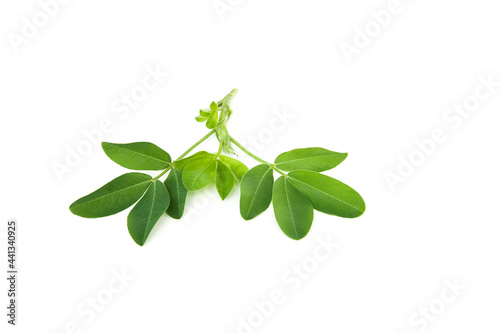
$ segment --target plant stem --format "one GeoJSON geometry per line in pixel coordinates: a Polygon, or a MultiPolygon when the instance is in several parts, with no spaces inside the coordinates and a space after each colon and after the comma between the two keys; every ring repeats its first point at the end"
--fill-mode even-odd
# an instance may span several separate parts
{"type": "MultiPolygon", "coordinates": [[[[213,129],[202,138],[199,140],[194,144],[180,156],[176,159],[178,160],[183,158],[199,145],[206,140],[215,133],[215,129],[213,129]]],[[[158,179],[166,173],[173,167],[173,163],[169,163],[171,164],[157,176],[152,179],[152,181],[154,181],[158,179]]]]}
{"type": "Polygon", "coordinates": [[[176,159],[178,160],[183,158],[184,157],[195,148],[207,139],[212,135],[215,133],[215,129],[213,129],[202,138],[193,145],[180,156],[176,159]]]}
{"type": "Polygon", "coordinates": [[[255,155],[249,151],[242,145],[238,142],[231,136],[230,137],[232,142],[240,149],[245,153],[257,161],[261,163],[269,165],[271,168],[280,174],[287,178],[288,178],[288,175],[287,175],[276,167],[274,164],[269,163],[255,155]]]}
{"type": "Polygon", "coordinates": [[[157,176],[152,179],[152,181],[154,181],[158,179],[162,176],[172,168],[172,162],[170,165],[157,176]]]}

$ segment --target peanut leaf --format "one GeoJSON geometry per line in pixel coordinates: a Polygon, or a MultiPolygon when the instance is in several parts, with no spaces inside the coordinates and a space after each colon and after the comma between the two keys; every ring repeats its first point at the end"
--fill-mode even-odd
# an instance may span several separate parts
{"type": "Polygon", "coordinates": [[[82,217],[91,218],[95,218],[113,215],[126,209],[135,203],[143,194],[151,183],[152,177],[146,174],[133,172],[122,175],[116,178],[95,191],[77,200],[70,205],[70,211],[74,214],[82,217]]]}
{"type": "Polygon", "coordinates": [[[151,231],[157,222],[163,214],[169,205],[170,201],[169,194],[164,184],[158,180],[154,180],[144,195],[130,212],[127,218],[127,224],[130,235],[138,245],[143,246],[151,231]]]}
{"type": "Polygon", "coordinates": [[[289,237],[295,240],[299,240],[306,236],[310,229],[313,221],[313,207],[305,195],[295,189],[288,179],[282,176],[276,180],[273,189],[273,206],[276,219],[282,231],[289,237]]]}
{"type": "Polygon", "coordinates": [[[240,212],[244,220],[251,220],[266,210],[270,205],[272,198],[272,192],[274,179],[273,178],[273,171],[268,164],[260,164],[248,171],[243,177],[241,181],[240,212]]]}
{"type": "Polygon", "coordinates": [[[363,214],[365,210],[365,204],[361,196],[353,189],[347,185],[337,180],[322,174],[312,171],[294,171],[289,174],[289,179],[293,186],[307,197],[315,209],[321,212],[332,215],[349,218],[354,218],[363,214]]]}
{"type": "Polygon", "coordinates": [[[310,170],[319,172],[329,170],[337,166],[347,157],[347,153],[341,153],[335,152],[322,148],[302,148],[300,149],[296,149],[280,154],[275,160],[276,167],[284,171],[310,170]]]}
{"type": "Polygon", "coordinates": [[[139,142],[124,144],[119,144],[106,142],[102,142],[102,147],[107,156],[116,163],[126,168],[134,170],[162,170],[166,168],[172,160],[169,154],[154,144],[147,142],[139,142]]]}

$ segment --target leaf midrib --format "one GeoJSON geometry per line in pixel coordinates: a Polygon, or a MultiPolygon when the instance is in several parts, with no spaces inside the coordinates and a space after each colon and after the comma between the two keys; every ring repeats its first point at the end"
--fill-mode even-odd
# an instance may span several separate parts
{"type": "Polygon", "coordinates": [[[160,159],[153,156],[149,155],[136,151],[129,149],[126,148],[121,146],[110,144],[111,146],[115,148],[133,153],[138,155],[147,157],[154,160],[166,163],[170,163],[169,161],[160,159]]]}
{"type": "Polygon", "coordinates": [[[86,204],[102,199],[111,195],[114,195],[119,193],[125,190],[133,188],[148,182],[151,182],[151,179],[150,179],[146,181],[143,181],[134,185],[129,186],[121,189],[104,195],[81,203],[77,205],[71,206],[74,207],[78,207],[82,205],[86,204]]]}
{"type": "Polygon", "coordinates": [[[295,219],[291,209],[287,187],[287,181],[288,180],[284,179],[284,183],[285,195],[287,202],[288,209],[292,220],[292,224],[294,229],[295,235],[295,236],[298,240],[298,234],[295,222],[295,219]]]}
{"type": "MultiPolygon", "coordinates": [[[[325,155],[320,155],[309,157],[299,158],[283,162],[280,162],[276,163],[276,167],[277,166],[289,163],[293,163],[299,161],[303,161],[313,159],[328,157],[337,157],[333,154],[323,154],[325,155]]],[[[340,154],[339,152],[338,154],[340,154]]]]}
{"type": "Polygon", "coordinates": [[[142,243],[144,244],[146,242],[148,233],[147,232],[150,223],[153,210],[155,205],[156,193],[156,185],[157,187],[156,181],[154,181],[152,186],[154,187],[153,190],[153,195],[152,202],[148,218],[146,225],[146,227],[144,230],[143,240],[142,243]]]}
{"type": "Polygon", "coordinates": [[[253,205],[254,201],[256,197],[256,193],[257,193],[264,179],[267,174],[271,169],[269,166],[269,169],[264,173],[259,182],[253,196],[252,195],[252,199],[250,203],[249,208],[246,215],[248,219],[248,217],[250,212],[253,205]]]}
{"type": "Polygon", "coordinates": [[[302,181],[294,177],[291,177],[290,175],[290,177],[299,182],[305,185],[318,191],[319,192],[324,194],[344,204],[353,208],[362,213],[363,213],[363,211],[356,207],[336,197],[335,197],[328,193],[320,189],[302,181]]]}

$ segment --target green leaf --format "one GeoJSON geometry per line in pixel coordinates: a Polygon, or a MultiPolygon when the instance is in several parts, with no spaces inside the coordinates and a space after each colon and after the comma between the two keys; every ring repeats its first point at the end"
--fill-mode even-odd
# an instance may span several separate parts
{"type": "Polygon", "coordinates": [[[275,163],[278,168],[285,171],[307,170],[320,172],[332,169],[338,165],[346,158],[348,154],[335,152],[322,148],[303,148],[301,149],[295,149],[281,154],[276,158],[275,163]]]}
{"type": "Polygon", "coordinates": [[[187,164],[183,171],[182,177],[184,186],[190,191],[195,191],[200,189],[210,184],[213,180],[215,175],[216,161],[212,156],[206,157],[195,160],[187,164]]]}
{"type": "Polygon", "coordinates": [[[202,158],[207,158],[209,157],[214,158],[216,154],[211,154],[205,151],[200,151],[195,154],[183,159],[175,161],[174,162],[175,167],[179,170],[183,171],[186,165],[191,162],[195,161],[202,158]]]}
{"type": "Polygon", "coordinates": [[[224,163],[220,161],[216,161],[216,165],[215,182],[217,190],[222,200],[224,200],[230,193],[234,185],[234,177],[229,167],[227,167],[224,163]]]}
{"type": "Polygon", "coordinates": [[[247,166],[243,163],[238,160],[235,159],[224,155],[222,155],[218,158],[227,165],[230,169],[235,178],[238,182],[241,182],[241,180],[245,173],[249,170],[247,166]]]}
{"type": "Polygon", "coordinates": [[[269,165],[264,164],[260,164],[248,171],[243,177],[241,181],[240,214],[246,220],[251,220],[267,209],[271,203],[272,197],[272,191],[274,179],[273,178],[273,172],[269,165]]]}
{"type": "Polygon", "coordinates": [[[217,103],[213,101],[210,106],[210,109],[213,111],[218,111],[219,109],[218,105],[217,103]]]}
{"type": "Polygon", "coordinates": [[[133,172],[122,175],[116,178],[95,191],[77,200],[69,206],[70,210],[73,214],[83,217],[90,218],[97,218],[112,215],[122,211],[134,204],[142,195],[151,183],[151,176],[146,174],[133,172]]]}
{"type": "Polygon", "coordinates": [[[170,204],[166,212],[171,217],[176,219],[180,219],[183,214],[188,191],[185,187],[182,181],[182,171],[181,171],[174,167],[169,174],[167,178],[164,183],[169,193],[170,197],[170,204]]]}
{"type": "Polygon", "coordinates": [[[200,116],[197,116],[195,117],[196,121],[201,122],[203,122],[207,120],[209,118],[204,116],[198,115],[200,116]]]}
{"type": "Polygon", "coordinates": [[[207,128],[211,129],[215,128],[216,125],[218,121],[218,112],[216,112],[212,111],[207,121],[206,126],[207,128]]]}
{"type": "Polygon", "coordinates": [[[335,179],[319,173],[311,171],[295,171],[288,174],[289,178],[293,186],[307,197],[315,209],[327,214],[350,218],[354,218],[363,214],[365,210],[365,203],[361,196],[353,189],[347,185],[335,179]]]}
{"type": "Polygon", "coordinates": [[[210,116],[211,112],[211,110],[209,109],[203,109],[201,110],[200,111],[200,115],[205,117],[208,118],[210,116]]]}
{"type": "Polygon", "coordinates": [[[275,216],[278,223],[282,231],[289,237],[296,240],[301,239],[307,235],[311,227],[313,219],[313,206],[305,196],[294,188],[291,184],[290,181],[283,176],[282,176],[274,183],[272,199],[275,216]]]}
{"type": "Polygon", "coordinates": [[[151,231],[157,222],[163,214],[169,205],[170,201],[169,194],[164,184],[160,180],[155,180],[148,189],[144,195],[129,213],[127,220],[128,229],[131,236],[138,245],[143,246],[151,231]]]}
{"type": "Polygon", "coordinates": [[[116,144],[114,143],[102,142],[102,147],[107,156],[116,163],[126,168],[134,170],[162,170],[168,167],[168,166],[171,161],[170,155],[162,149],[155,145],[148,142],[138,142],[126,144],[116,144]]]}

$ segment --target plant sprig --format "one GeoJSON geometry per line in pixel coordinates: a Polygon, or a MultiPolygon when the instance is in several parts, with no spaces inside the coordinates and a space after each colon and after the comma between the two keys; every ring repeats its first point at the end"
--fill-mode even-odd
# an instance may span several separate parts
{"type": "Polygon", "coordinates": [[[253,154],[230,135],[226,125],[232,114],[231,102],[238,90],[234,89],[228,95],[218,102],[212,102],[209,108],[200,110],[196,120],[205,124],[210,131],[173,161],[168,153],[154,144],[147,142],[138,142],[123,144],[103,142],[102,147],[106,155],[117,164],[130,170],[143,171],[162,171],[154,177],[140,172],[126,173],[114,179],[97,190],[77,200],[70,205],[71,212],[81,217],[96,218],[116,214],[134,205],[128,215],[127,224],[130,235],[138,245],[144,245],[152,229],[164,213],[175,219],[182,218],[189,191],[200,190],[213,182],[222,201],[228,197],[235,185],[240,184],[240,212],[243,219],[250,220],[265,212],[272,202],[276,219],[281,230],[290,238],[298,240],[306,236],[312,225],[314,210],[341,217],[350,218],[358,217],[365,212],[365,204],[362,198],[354,189],[339,181],[321,173],[337,166],[347,157],[347,153],[340,153],[321,148],[299,148],[280,154],[272,164],[253,154]],[[200,151],[188,156],[195,149],[215,133],[220,145],[216,153],[200,151]],[[235,154],[232,144],[259,163],[251,169],[235,158],[228,156],[235,154]],[[274,180],[274,172],[279,174],[278,179],[274,180]],[[166,178],[163,182],[159,180],[168,173],[166,178]]]}

